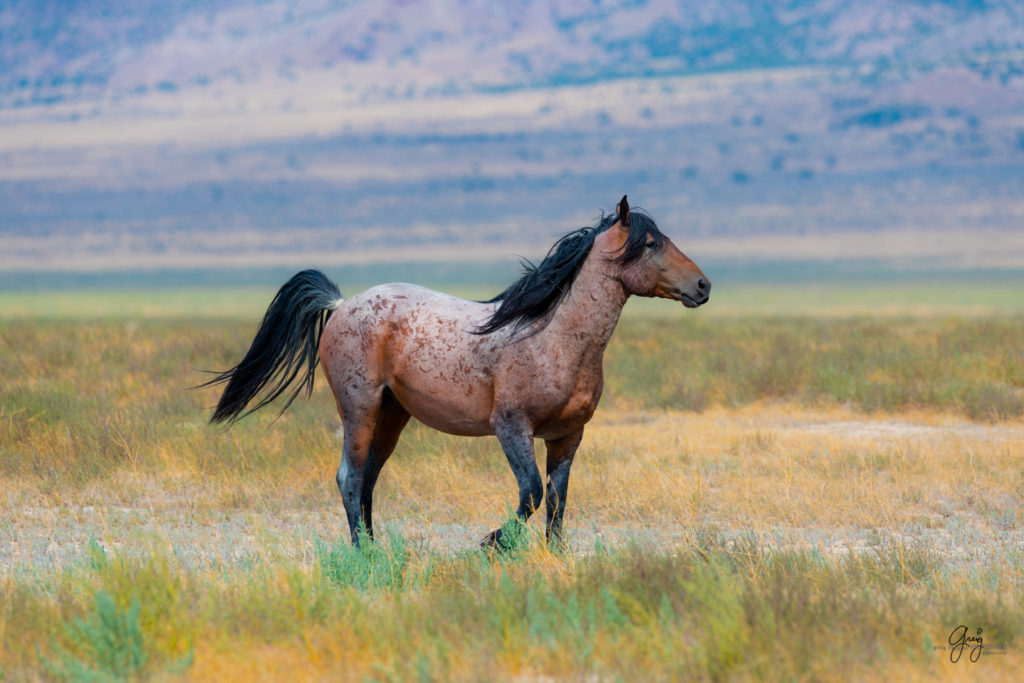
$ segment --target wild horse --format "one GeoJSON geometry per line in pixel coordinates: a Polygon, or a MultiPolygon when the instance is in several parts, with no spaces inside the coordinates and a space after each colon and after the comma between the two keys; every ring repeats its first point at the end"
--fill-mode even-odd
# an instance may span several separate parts
{"type": "MultiPolygon", "coordinates": [[[[488,302],[468,301],[410,284],[384,284],[347,299],[325,275],[313,269],[298,273],[281,288],[267,310],[250,349],[239,364],[206,384],[227,383],[210,422],[232,422],[272,401],[299,380],[284,408],[305,388],[310,393],[318,357],[333,393],[344,425],[344,443],[337,479],[355,544],[361,523],[372,537],[372,495],[377,478],[411,415],[434,429],[462,436],[497,436],[519,485],[518,517],[525,521],[545,498],[548,537],[560,537],[570,469],[586,423],[591,419],[603,389],[602,357],[628,296],[663,297],[693,309],[709,301],[710,283],[701,270],[672,243],[646,214],[630,211],[625,195],[613,215],[561,237],[538,265],[524,262],[524,276],[488,302]],[[546,440],[546,496],[534,454],[534,437],[546,440]]],[[[499,543],[500,528],[488,535],[483,544],[499,543]]]]}

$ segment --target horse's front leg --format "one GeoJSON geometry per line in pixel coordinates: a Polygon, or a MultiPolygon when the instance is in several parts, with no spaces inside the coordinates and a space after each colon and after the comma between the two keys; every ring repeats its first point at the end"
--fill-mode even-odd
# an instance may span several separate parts
{"type": "Polygon", "coordinates": [[[546,499],[546,535],[549,541],[560,544],[564,541],[562,534],[562,524],[566,500],[568,480],[572,463],[583,434],[583,427],[577,431],[559,439],[546,441],[547,458],[546,463],[547,476],[546,499]]]}
{"type": "MultiPolygon", "coordinates": [[[[525,416],[520,413],[503,414],[492,417],[492,427],[502,447],[519,486],[519,503],[515,515],[524,522],[540,505],[543,494],[542,480],[536,464],[533,440],[533,430],[525,416]]],[[[499,545],[502,534],[501,528],[489,533],[481,545],[499,545]]]]}

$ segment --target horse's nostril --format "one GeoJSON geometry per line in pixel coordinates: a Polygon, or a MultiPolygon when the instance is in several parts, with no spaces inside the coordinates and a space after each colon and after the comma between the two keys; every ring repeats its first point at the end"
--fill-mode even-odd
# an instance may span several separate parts
{"type": "Polygon", "coordinates": [[[709,287],[708,283],[703,279],[699,279],[696,284],[699,291],[703,293],[707,291],[709,287]]]}

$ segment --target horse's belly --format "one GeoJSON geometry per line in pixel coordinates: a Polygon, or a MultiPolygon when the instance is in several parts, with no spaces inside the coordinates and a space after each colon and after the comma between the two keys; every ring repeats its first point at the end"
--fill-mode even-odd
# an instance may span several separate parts
{"type": "Polygon", "coordinates": [[[407,377],[393,379],[389,386],[402,406],[415,418],[429,427],[451,434],[463,436],[481,436],[493,433],[490,424],[490,403],[479,389],[459,385],[459,383],[449,384],[450,391],[436,391],[428,381],[418,383],[407,377]]]}
{"type": "Polygon", "coordinates": [[[435,429],[458,435],[483,435],[491,433],[490,421],[493,393],[493,379],[482,362],[457,348],[437,348],[436,342],[432,345],[425,343],[416,347],[414,352],[393,356],[387,382],[404,408],[418,420],[435,429]]]}

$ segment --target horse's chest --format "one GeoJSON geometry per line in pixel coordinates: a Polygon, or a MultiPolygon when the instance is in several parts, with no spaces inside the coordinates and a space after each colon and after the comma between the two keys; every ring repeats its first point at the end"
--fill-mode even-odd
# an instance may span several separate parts
{"type": "Polygon", "coordinates": [[[523,412],[533,423],[537,435],[546,438],[552,435],[563,436],[583,426],[593,414],[602,393],[603,379],[600,358],[588,358],[585,354],[573,353],[571,349],[556,345],[536,348],[518,347],[515,355],[506,355],[496,376],[495,401],[497,408],[505,407],[523,412]]]}
{"type": "Polygon", "coordinates": [[[578,419],[584,422],[589,421],[596,409],[600,396],[600,390],[589,386],[586,388],[573,393],[563,408],[561,417],[567,419],[578,419]]]}
{"type": "Polygon", "coordinates": [[[570,432],[581,427],[590,420],[599,402],[603,385],[603,379],[599,373],[586,373],[572,378],[568,381],[563,382],[557,387],[551,387],[551,392],[544,392],[549,400],[544,401],[544,405],[538,405],[538,432],[552,431],[557,432],[570,432]]]}

